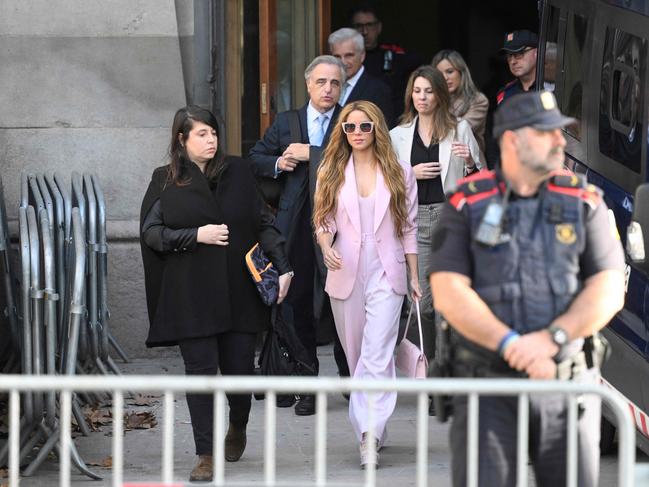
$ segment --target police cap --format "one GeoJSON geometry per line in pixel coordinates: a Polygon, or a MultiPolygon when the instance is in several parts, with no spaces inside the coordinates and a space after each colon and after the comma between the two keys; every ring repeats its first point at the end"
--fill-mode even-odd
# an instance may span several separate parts
{"type": "Polygon", "coordinates": [[[507,130],[514,130],[525,127],[529,127],[546,131],[567,126],[576,123],[576,119],[562,115],[558,108],[554,95],[548,91],[530,92],[515,95],[507,99],[499,105],[494,115],[494,123],[493,134],[494,138],[498,138],[507,130]]]}
{"type": "Polygon", "coordinates": [[[509,53],[514,53],[523,51],[525,48],[530,47],[536,48],[538,44],[538,39],[537,34],[529,30],[515,30],[517,31],[510,32],[505,35],[505,40],[503,48],[500,50],[509,53]]]}

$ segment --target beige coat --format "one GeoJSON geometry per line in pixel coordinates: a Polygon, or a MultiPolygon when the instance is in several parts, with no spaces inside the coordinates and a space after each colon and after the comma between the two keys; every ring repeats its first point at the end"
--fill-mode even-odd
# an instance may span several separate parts
{"type": "MultiPolygon", "coordinates": [[[[462,99],[456,99],[451,108],[451,112],[459,118],[457,119],[464,119],[469,123],[472,129],[479,146],[481,154],[484,155],[485,151],[485,136],[486,120],[489,104],[487,97],[481,93],[477,93],[469,107],[468,111],[462,115],[458,113],[459,109],[462,104],[462,99]]],[[[484,161],[484,157],[480,159],[484,161]]]]}

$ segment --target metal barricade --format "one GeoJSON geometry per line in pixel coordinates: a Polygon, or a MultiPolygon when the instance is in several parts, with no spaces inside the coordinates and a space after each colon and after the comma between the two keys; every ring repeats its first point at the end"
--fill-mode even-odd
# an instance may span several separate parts
{"type": "MultiPolygon", "coordinates": [[[[0,270],[6,293],[8,325],[4,343],[0,350],[0,363],[3,373],[19,373],[29,376],[53,377],[58,374],[96,373],[119,374],[118,367],[108,353],[110,343],[126,361],[126,356],[108,330],[106,216],[105,201],[97,178],[90,174],[72,173],[70,191],[61,175],[30,174],[23,172],[20,179],[19,244],[21,271],[18,277],[20,288],[16,300],[11,293],[14,287],[9,256],[10,244],[1,181],[0,186],[0,270]],[[87,314],[86,302],[91,309],[87,314]]],[[[20,420],[19,459],[24,463],[28,457],[31,461],[22,472],[24,476],[32,475],[59,442],[59,402],[55,390],[47,391],[22,391],[22,416],[20,420]]],[[[81,408],[81,403],[98,404],[109,398],[106,394],[89,391],[80,391],[71,397],[70,408],[83,435],[89,435],[90,431],[81,408]]],[[[73,460],[81,472],[92,478],[100,478],[88,469],[73,447],[73,460]]],[[[0,447],[0,466],[7,459],[9,444],[0,447]]]]}
{"type": "MultiPolygon", "coordinates": [[[[7,356],[1,373],[8,373],[18,370],[20,365],[20,353],[19,355],[21,337],[19,327],[19,319],[16,298],[16,291],[13,272],[12,272],[10,252],[10,243],[2,178],[0,178],[0,271],[5,292],[5,302],[6,306],[4,312],[8,327],[7,331],[3,330],[2,334],[5,338],[4,345],[7,356]]],[[[0,323],[4,321],[0,315],[0,323]]],[[[0,359],[4,359],[1,355],[0,359]]],[[[0,355],[2,351],[0,348],[0,355]]]]}
{"type": "Polygon", "coordinates": [[[113,360],[108,353],[109,344],[124,362],[129,362],[129,358],[110,331],[109,323],[110,315],[108,307],[108,283],[107,260],[108,250],[106,232],[106,205],[103,191],[96,175],[90,175],[97,203],[97,243],[98,261],[97,266],[98,294],[98,318],[100,325],[100,350],[102,358],[109,366],[114,373],[120,373],[113,360]]]}
{"type": "MultiPolygon", "coordinates": [[[[517,396],[519,400],[517,467],[517,486],[526,487],[528,478],[527,447],[529,399],[531,394],[562,394],[568,398],[568,441],[567,464],[568,487],[576,486],[578,395],[589,394],[599,395],[616,415],[619,435],[618,482],[619,487],[633,487],[635,459],[635,430],[626,403],[614,393],[601,385],[570,382],[493,379],[368,380],[328,378],[156,376],[55,377],[46,379],[42,377],[6,376],[0,384],[0,390],[10,393],[10,482],[9,487],[18,487],[18,446],[15,438],[19,437],[19,392],[60,391],[61,405],[61,424],[60,487],[70,486],[70,451],[72,444],[70,434],[71,398],[74,391],[111,391],[113,400],[112,418],[123,418],[124,394],[127,390],[164,391],[164,409],[161,472],[161,480],[165,485],[174,482],[173,458],[174,398],[179,393],[214,393],[214,485],[221,486],[245,485],[225,480],[224,465],[225,393],[265,392],[264,486],[278,485],[276,473],[276,395],[299,391],[316,394],[315,482],[298,479],[287,482],[282,480],[281,485],[318,486],[336,485],[327,482],[327,394],[365,390],[369,395],[371,425],[373,397],[377,393],[391,391],[417,395],[417,427],[416,486],[421,487],[428,485],[428,397],[430,393],[468,395],[468,487],[478,486],[478,413],[479,397],[486,395],[517,396]]],[[[114,420],[112,433],[113,487],[123,487],[123,423],[114,420]]],[[[376,471],[370,462],[362,485],[369,487],[376,485],[376,471]]],[[[370,427],[370,446],[374,434],[370,427]]]]}

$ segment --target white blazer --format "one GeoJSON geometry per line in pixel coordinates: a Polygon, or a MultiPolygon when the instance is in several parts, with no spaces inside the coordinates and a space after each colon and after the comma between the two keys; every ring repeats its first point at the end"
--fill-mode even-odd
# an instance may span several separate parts
{"type": "MultiPolygon", "coordinates": [[[[483,164],[481,159],[479,147],[468,121],[459,120],[455,131],[451,131],[439,144],[439,161],[441,165],[441,175],[443,188],[445,193],[452,191],[456,188],[458,180],[465,176],[465,161],[451,154],[451,146],[454,141],[461,142],[468,145],[473,159],[478,168],[482,170],[483,164]]],[[[393,147],[399,160],[409,163],[417,117],[409,124],[397,126],[390,131],[393,147]]]]}

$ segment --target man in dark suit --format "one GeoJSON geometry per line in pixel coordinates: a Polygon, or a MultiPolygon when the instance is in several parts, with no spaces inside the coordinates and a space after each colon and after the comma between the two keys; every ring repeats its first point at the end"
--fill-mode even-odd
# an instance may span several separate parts
{"type": "MultiPolygon", "coordinates": [[[[315,189],[317,167],[331,131],[337,122],[337,116],[340,109],[338,102],[342,85],[346,80],[344,65],[334,56],[317,56],[306,69],[305,74],[309,102],[297,111],[292,110],[278,114],[273,123],[248,154],[257,177],[277,179],[282,186],[275,223],[287,242],[288,257],[295,274],[291,288],[282,306],[282,312],[285,319],[293,324],[298,336],[311,356],[316,374],[318,369],[315,324],[325,304],[324,285],[325,268],[313,237],[311,222],[313,196],[315,189]]],[[[302,395],[295,408],[296,415],[311,415],[315,413],[315,401],[313,395],[302,395]]],[[[278,398],[278,406],[290,407],[294,401],[293,396],[278,398]]]]}
{"type": "Polygon", "coordinates": [[[370,75],[363,64],[365,57],[365,50],[363,36],[356,30],[349,28],[342,28],[330,34],[328,41],[331,54],[340,59],[344,65],[347,79],[343,86],[339,103],[342,107],[354,101],[365,100],[373,102],[382,110],[389,128],[392,128],[395,124],[391,90],[389,86],[378,78],[370,75]]]}

